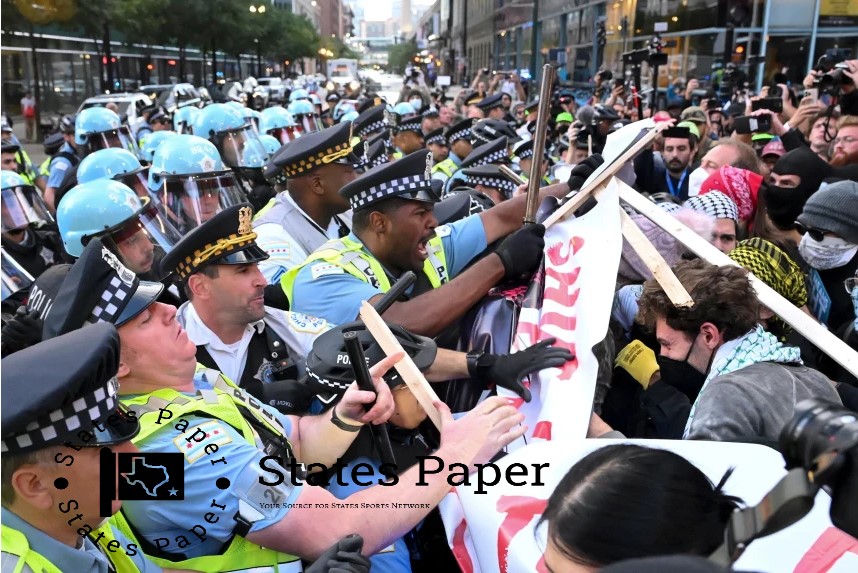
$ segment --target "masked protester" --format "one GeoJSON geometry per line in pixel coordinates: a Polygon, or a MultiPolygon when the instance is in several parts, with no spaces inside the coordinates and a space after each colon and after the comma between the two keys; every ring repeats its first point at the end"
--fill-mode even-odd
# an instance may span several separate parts
{"type": "Polygon", "coordinates": [[[802,147],[786,153],[775,163],[768,183],[763,193],[768,217],[775,226],[782,230],[791,230],[807,199],[817,191],[825,178],[830,175],[830,167],[815,153],[808,148],[802,147]]]}
{"type": "Polygon", "coordinates": [[[858,264],[858,183],[851,181],[842,181],[825,187],[811,197],[805,205],[795,224],[798,231],[802,236],[798,252],[811,268],[809,276],[811,311],[822,322],[834,330],[856,318],[850,294],[843,288],[844,280],[853,277],[858,264]]]}

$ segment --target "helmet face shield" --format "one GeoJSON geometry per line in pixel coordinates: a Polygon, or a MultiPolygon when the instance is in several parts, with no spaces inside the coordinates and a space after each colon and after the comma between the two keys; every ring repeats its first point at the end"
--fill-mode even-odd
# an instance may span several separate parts
{"type": "Polygon", "coordinates": [[[172,177],[168,176],[157,197],[158,204],[168,219],[183,235],[210,219],[223,208],[244,203],[247,201],[239,183],[232,172],[220,172],[192,176],[172,177]]]}
{"type": "Polygon", "coordinates": [[[296,139],[301,136],[302,132],[300,127],[296,125],[270,129],[268,134],[276,138],[281,144],[285,144],[295,140],[296,139]]]}
{"type": "Polygon", "coordinates": [[[139,150],[135,139],[127,126],[121,126],[120,128],[113,130],[87,134],[87,141],[91,153],[101,149],[114,148],[118,148],[125,149],[139,157],[139,150]]]}
{"type": "Polygon", "coordinates": [[[27,185],[2,189],[2,201],[0,201],[0,213],[2,213],[2,232],[21,230],[32,224],[40,224],[53,223],[54,219],[43,200],[34,187],[27,185]]]}
{"type": "Polygon", "coordinates": [[[225,164],[230,167],[262,167],[267,159],[267,154],[253,127],[247,125],[240,129],[219,134],[219,151],[225,164]]]}
{"type": "Polygon", "coordinates": [[[303,133],[311,133],[319,131],[323,128],[320,120],[316,114],[300,114],[295,116],[295,120],[298,125],[301,126],[303,133]]]}
{"type": "Polygon", "coordinates": [[[159,275],[159,262],[182,237],[178,231],[146,198],[144,207],[137,216],[130,219],[117,226],[101,237],[104,244],[122,260],[123,264],[135,273],[159,280],[165,277],[159,275]]]}
{"type": "Polygon", "coordinates": [[[2,279],[2,297],[0,300],[5,300],[17,292],[30,287],[34,280],[32,276],[22,267],[15,261],[13,257],[7,254],[5,250],[0,249],[0,279],[2,279]]]}
{"type": "Polygon", "coordinates": [[[147,167],[134,172],[116,176],[113,179],[119,181],[133,190],[141,198],[149,197],[148,188],[148,174],[149,168],[147,167]]]}

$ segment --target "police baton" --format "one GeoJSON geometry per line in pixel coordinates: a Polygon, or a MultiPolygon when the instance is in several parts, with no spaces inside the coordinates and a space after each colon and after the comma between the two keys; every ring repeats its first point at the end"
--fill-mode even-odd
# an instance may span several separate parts
{"type": "Polygon", "coordinates": [[[542,71],[542,80],[537,112],[536,128],[533,137],[533,159],[528,182],[526,209],[524,220],[525,225],[536,223],[536,214],[538,209],[540,184],[543,176],[542,167],[545,148],[545,140],[549,120],[551,93],[555,73],[553,65],[545,64],[542,71]]]}

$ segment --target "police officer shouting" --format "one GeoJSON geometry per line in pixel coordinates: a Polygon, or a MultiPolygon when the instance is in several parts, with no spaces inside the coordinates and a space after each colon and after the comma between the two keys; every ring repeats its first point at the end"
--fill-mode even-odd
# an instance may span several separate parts
{"type": "MultiPolygon", "coordinates": [[[[432,211],[439,198],[433,189],[431,177],[431,155],[424,149],[395,162],[372,169],[345,187],[340,193],[350,198],[354,212],[354,232],[347,237],[326,244],[310,256],[305,263],[286,274],[281,282],[293,310],[324,318],[335,325],[353,320],[358,316],[361,301],[379,298],[404,271],[411,270],[418,274],[418,281],[410,293],[410,300],[393,304],[384,315],[386,319],[424,336],[434,336],[457,321],[497,283],[530,272],[539,262],[542,255],[544,226],[534,225],[523,228],[503,242],[493,254],[482,259],[466,270],[466,266],[490,244],[521,227],[527,197],[517,197],[479,214],[439,228],[432,211]]],[[[569,188],[556,188],[555,193],[562,196],[569,188]]]]}

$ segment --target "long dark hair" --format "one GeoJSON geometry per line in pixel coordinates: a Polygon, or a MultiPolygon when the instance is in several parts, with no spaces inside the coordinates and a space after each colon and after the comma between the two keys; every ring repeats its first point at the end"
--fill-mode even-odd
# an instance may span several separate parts
{"type": "Polygon", "coordinates": [[[600,448],[584,457],[569,470],[552,494],[537,527],[548,522],[548,537],[558,550],[573,562],[590,567],[602,567],[621,560],[658,555],[683,554],[710,555],[723,541],[726,521],[742,500],[724,494],[721,490],[732,470],[728,471],[716,488],[701,470],[679,455],[665,450],[622,444],[600,448]]]}

